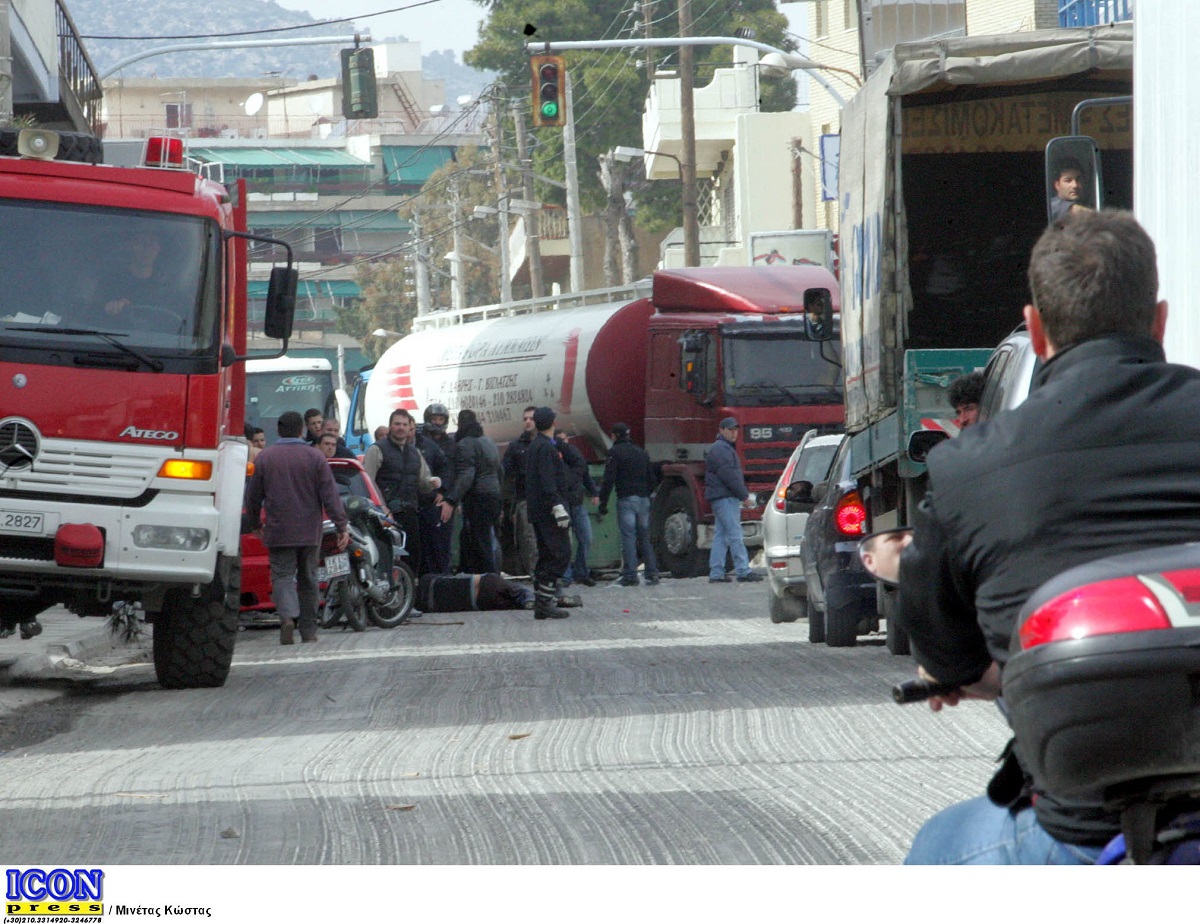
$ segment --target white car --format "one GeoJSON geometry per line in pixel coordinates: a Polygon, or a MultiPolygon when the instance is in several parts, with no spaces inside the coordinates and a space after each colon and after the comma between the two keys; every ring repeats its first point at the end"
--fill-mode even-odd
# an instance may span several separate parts
{"type": "Polygon", "coordinates": [[[769,594],[769,614],[773,623],[793,622],[807,614],[806,586],[801,554],[806,522],[814,504],[812,496],[813,486],[827,480],[832,460],[842,440],[842,434],[818,435],[816,430],[808,430],[794,450],[763,513],[762,522],[769,594]]]}

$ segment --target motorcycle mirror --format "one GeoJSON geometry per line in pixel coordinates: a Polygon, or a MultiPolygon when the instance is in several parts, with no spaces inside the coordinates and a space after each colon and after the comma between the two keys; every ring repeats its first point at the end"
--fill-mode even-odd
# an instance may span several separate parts
{"type": "Polygon", "coordinates": [[[901,528],[873,533],[858,542],[858,555],[864,567],[876,580],[891,586],[898,586],[900,557],[901,551],[912,542],[914,531],[910,528],[901,528]]]}

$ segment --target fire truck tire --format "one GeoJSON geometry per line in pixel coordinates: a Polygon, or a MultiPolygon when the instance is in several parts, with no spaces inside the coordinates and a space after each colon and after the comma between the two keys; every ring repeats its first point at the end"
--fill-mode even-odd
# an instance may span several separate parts
{"type": "Polygon", "coordinates": [[[200,596],[193,599],[189,588],[174,588],[166,594],[162,611],[156,615],[153,625],[153,654],[156,674],[160,684],[167,689],[185,689],[223,686],[230,670],[237,633],[240,602],[240,559],[220,555],[215,580],[204,587],[200,596]]]}
{"type": "MultiPolygon", "coordinates": [[[[103,163],[102,140],[90,134],[76,132],[58,131],[59,141],[59,149],[55,159],[60,160],[96,164],[103,163]]],[[[18,156],[18,129],[5,128],[0,130],[0,156],[18,156]]]]}
{"type": "Polygon", "coordinates": [[[707,552],[697,547],[697,517],[694,510],[691,492],[686,485],[677,485],[668,492],[665,502],[656,509],[657,521],[652,527],[652,533],[660,538],[656,552],[657,562],[661,570],[669,571],[674,578],[688,578],[707,573],[707,552]]]}

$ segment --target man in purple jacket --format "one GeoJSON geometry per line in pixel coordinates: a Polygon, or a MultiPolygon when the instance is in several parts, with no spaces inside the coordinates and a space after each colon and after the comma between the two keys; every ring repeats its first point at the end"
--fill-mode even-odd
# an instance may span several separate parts
{"type": "Polygon", "coordinates": [[[329,465],[323,454],[303,439],[304,421],[299,413],[290,410],[280,416],[277,424],[279,440],[259,454],[254,463],[254,472],[248,482],[245,503],[246,515],[250,523],[260,523],[260,511],[265,505],[266,521],[261,540],[268,549],[273,599],[280,618],[282,645],[292,645],[298,623],[302,642],[316,642],[318,622],[318,587],[316,571],[324,517],[331,519],[338,529],[338,550],[344,550],[348,543],[348,521],[329,465]]]}

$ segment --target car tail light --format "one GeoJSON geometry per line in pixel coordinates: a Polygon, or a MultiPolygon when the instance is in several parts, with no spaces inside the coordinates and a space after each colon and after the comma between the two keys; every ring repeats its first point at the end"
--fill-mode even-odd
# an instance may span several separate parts
{"type": "MultiPolygon", "coordinates": [[[[1129,576],[1089,584],[1061,594],[1036,609],[1026,620],[1019,630],[1020,644],[1024,650],[1049,642],[1083,638],[1098,635],[1172,628],[1166,611],[1157,596],[1137,577],[1129,576]]],[[[1198,587],[1196,573],[1191,573],[1190,589],[1194,591],[1198,587]]]]}
{"type": "Polygon", "coordinates": [[[774,505],[776,510],[781,513],[786,512],[786,492],[791,483],[792,476],[799,459],[799,454],[796,454],[786,467],[778,483],[774,498],[774,505]]]}
{"type": "Polygon", "coordinates": [[[834,515],[835,527],[840,534],[847,536],[861,536],[865,534],[866,518],[866,509],[857,491],[851,491],[839,500],[834,515]]]}

